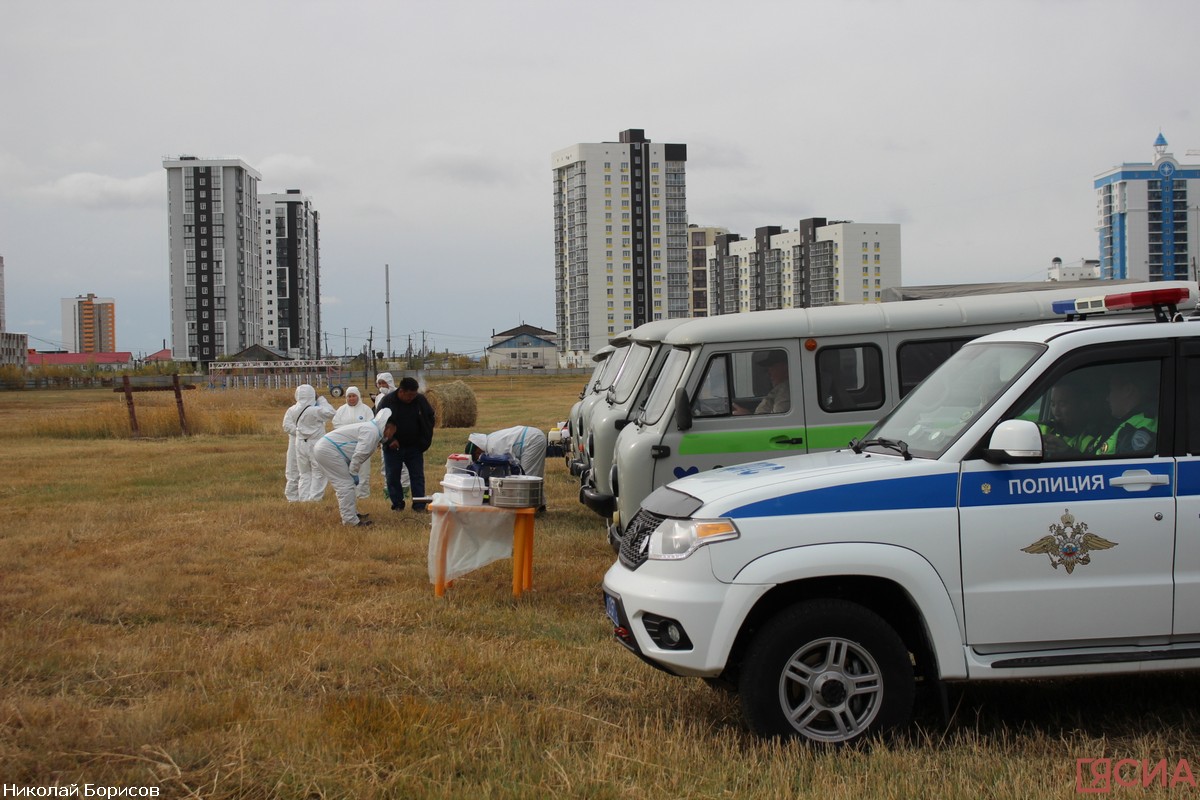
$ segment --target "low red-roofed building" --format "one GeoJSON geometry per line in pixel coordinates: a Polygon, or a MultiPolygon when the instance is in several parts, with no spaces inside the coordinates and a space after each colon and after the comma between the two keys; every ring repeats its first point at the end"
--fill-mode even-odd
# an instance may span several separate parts
{"type": "Polygon", "coordinates": [[[50,367],[83,368],[92,367],[114,371],[133,368],[132,352],[90,353],[41,353],[31,350],[28,357],[28,367],[50,367]]]}

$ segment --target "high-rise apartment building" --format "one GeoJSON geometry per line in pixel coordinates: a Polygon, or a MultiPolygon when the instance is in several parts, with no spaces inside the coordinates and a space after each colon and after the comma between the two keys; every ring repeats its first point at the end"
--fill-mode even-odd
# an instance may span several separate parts
{"type": "Polygon", "coordinates": [[[284,193],[259,195],[259,211],[261,223],[262,307],[261,311],[263,344],[293,358],[317,358],[321,357],[320,320],[319,215],[308,198],[299,189],[291,189],[284,193]]]}
{"type": "Polygon", "coordinates": [[[207,364],[221,356],[236,353],[262,340],[261,254],[257,190],[261,175],[239,159],[201,159],[191,155],[163,161],[168,176],[170,301],[173,359],[207,364]]]}
{"type": "Polygon", "coordinates": [[[884,290],[901,284],[900,225],[888,223],[859,223],[812,218],[801,220],[795,231],[773,226],[758,227],[753,238],[743,238],[737,234],[718,235],[707,251],[709,270],[709,312],[713,315],[753,311],[853,303],[881,302],[884,290]]]}
{"type": "Polygon", "coordinates": [[[689,282],[689,305],[687,317],[704,317],[708,315],[708,270],[707,249],[715,244],[717,236],[728,234],[728,230],[724,228],[689,225],[687,230],[689,249],[690,277],[689,282]]]}
{"type": "Polygon", "coordinates": [[[1101,279],[1168,280],[1195,278],[1197,258],[1200,254],[1200,165],[1181,165],[1167,149],[1168,143],[1161,132],[1154,143],[1155,158],[1149,163],[1125,163],[1098,175],[1094,182],[1097,198],[1100,274],[1101,279]]]}
{"type": "Polygon", "coordinates": [[[90,293],[72,298],[61,299],[62,337],[69,351],[75,353],[109,353],[116,352],[115,318],[115,301],[111,298],[102,298],[90,293]]]}
{"type": "Polygon", "coordinates": [[[605,345],[612,335],[652,320],[687,316],[691,302],[686,199],[686,144],[652,143],[639,128],[621,132],[618,142],[576,144],[552,153],[554,214],[555,296],[559,349],[567,364],[585,364],[590,353],[605,345]]]}

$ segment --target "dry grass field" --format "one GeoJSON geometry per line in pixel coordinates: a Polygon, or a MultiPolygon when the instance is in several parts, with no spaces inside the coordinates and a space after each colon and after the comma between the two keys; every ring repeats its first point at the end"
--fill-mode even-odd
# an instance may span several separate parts
{"type": "MultiPolygon", "coordinates": [[[[332,492],[319,504],[290,505],[282,498],[285,439],[278,426],[292,391],[188,391],[184,401],[197,436],[179,437],[170,393],[139,394],[136,403],[147,438],[130,440],[123,398],[108,391],[70,392],[0,392],[0,785],[8,787],[96,786],[122,789],[156,787],[162,797],[243,798],[663,798],[1066,797],[1075,795],[1076,758],[1200,763],[1200,676],[1179,674],[969,687],[951,692],[952,720],[929,710],[903,738],[856,749],[828,750],[758,740],[742,728],[736,699],[697,680],[673,679],[641,663],[612,641],[600,600],[599,583],[612,558],[599,520],[576,502],[577,485],[558,458],[547,461],[548,513],[537,520],[533,591],[514,600],[506,561],[461,578],[441,599],[434,597],[426,569],[428,519],[390,512],[377,483],[363,507],[378,523],[361,531],[340,526],[332,492]]],[[[478,397],[480,431],[522,423],[546,429],[565,415],[584,379],[522,376],[468,380],[478,397]]],[[[460,451],[468,429],[439,429],[426,464],[433,487],[448,453],[460,451]]],[[[1156,786],[1114,789],[1127,797],[1168,793],[1156,786]]]]}

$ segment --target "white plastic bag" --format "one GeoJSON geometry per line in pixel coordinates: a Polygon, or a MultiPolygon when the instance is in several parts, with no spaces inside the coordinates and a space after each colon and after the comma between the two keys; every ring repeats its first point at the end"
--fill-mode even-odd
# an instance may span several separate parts
{"type": "Polygon", "coordinates": [[[441,551],[445,546],[445,581],[451,581],[500,559],[512,557],[515,512],[483,506],[464,506],[452,503],[446,495],[439,493],[432,496],[431,506],[449,506],[449,512],[434,511],[431,516],[432,523],[428,555],[428,569],[431,583],[436,585],[441,551]]]}

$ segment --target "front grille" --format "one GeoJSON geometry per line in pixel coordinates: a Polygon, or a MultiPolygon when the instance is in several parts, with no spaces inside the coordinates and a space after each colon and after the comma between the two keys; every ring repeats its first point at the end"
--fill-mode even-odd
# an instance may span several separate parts
{"type": "Polygon", "coordinates": [[[619,554],[619,559],[622,564],[631,570],[635,570],[647,561],[647,548],[646,544],[649,537],[666,518],[652,513],[644,509],[640,509],[626,527],[622,539],[619,554]]]}

